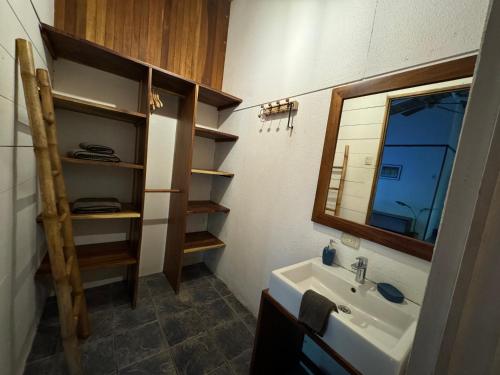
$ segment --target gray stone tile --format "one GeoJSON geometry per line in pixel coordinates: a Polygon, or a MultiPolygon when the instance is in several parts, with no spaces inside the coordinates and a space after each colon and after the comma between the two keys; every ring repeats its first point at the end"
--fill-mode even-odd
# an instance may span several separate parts
{"type": "Polygon", "coordinates": [[[88,289],[85,290],[85,294],[88,308],[89,311],[95,311],[109,308],[113,306],[111,284],[101,286],[97,287],[88,289]]]}
{"type": "Polygon", "coordinates": [[[207,373],[220,366],[224,363],[224,358],[218,349],[211,335],[205,334],[183,342],[173,347],[172,352],[177,368],[180,374],[185,375],[199,375],[207,373]]]}
{"type": "Polygon", "coordinates": [[[131,305],[131,289],[130,289],[127,281],[123,281],[111,284],[111,288],[112,302],[114,306],[127,305],[131,305]]]}
{"type": "Polygon", "coordinates": [[[220,298],[210,302],[196,306],[196,310],[200,316],[205,327],[214,327],[222,323],[228,322],[232,320],[236,319],[236,315],[234,314],[232,310],[222,298],[220,298]]]}
{"type": "Polygon", "coordinates": [[[90,323],[91,334],[87,341],[93,341],[97,340],[113,335],[113,326],[114,308],[109,308],[107,309],[94,311],[89,313],[89,317],[90,323]]]}
{"type": "Polygon", "coordinates": [[[210,280],[210,281],[212,285],[222,297],[231,295],[231,293],[225,283],[220,280],[216,278],[214,278],[210,280]]]}
{"type": "Polygon", "coordinates": [[[226,362],[225,364],[224,364],[216,369],[208,373],[208,375],[234,375],[233,372],[230,367],[226,362]]]}
{"type": "Polygon", "coordinates": [[[176,375],[176,370],[172,359],[169,351],[165,351],[159,354],[141,361],[133,365],[120,370],[119,375],[176,375]]]}
{"type": "Polygon", "coordinates": [[[246,350],[251,348],[253,343],[253,337],[245,326],[241,321],[237,320],[217,327],[211,330],[217,345],[224,355],[227,360],[232,360],[246,350]]]}
{"type": "Polygon", "coordinates": [[[35,361],[27,364],[24,371],[24,375],[52,375],[53,367],[54,369],[56,359],[55,356],[51,356],[42,360],[35,361]]]}
{"type": "Polygon", "coordinates": [[[192,307],[192,303],[190,295],[183,290],[177,295],[173,293],[169,293],[165,295],[158,295],[154,297],[154,302],[156,306],[157,312],[160,314],[164,313],[169,314],[173,314],[185,311],[192,307]]]}
{"type": "Polygon", "coordinates": [[[133,309],[128,305],[124,305],[114,308],[113,328],[117,331],[125,330],[134,328],[145,324],[152,321],[156,320],[155,308],[152,302],[143,301],[138,303],[137,307],[133,309]]]}
{"type": "Polygon", "coordinates": [[[59,345],[60,337],[60,329],[58,325],[39,325],[37,332],[34,339],[28,359],[28,362],[30,362],[48,357],[54,355],[57,351],[59,345]]]}
{"type": "Polygon", "coordinates": [[[186,293],[193,304],[201,304],[209,302],[216,299],[220,297],[220,296],[215,289],[209,282],[205,282],[207,283],[202,283],[194,287],[190,288],[185,288],[180,292],[186,293]]]}
{"type": "Polygon", "coordinates": [[[252,355],[252,349],[248,349],[236,357],[231,361],[231,367],[236,375],[248,375],[250,371],[250,366],[252,355]]]}
{"type": "Polygon", "coordinates": [[[181,282],[185,282],[201,278],[212,275],[212,273],[204,263],[196,263],[198,264],[194,264],[183,267],[181,273],[181,282]]]}
{"type": "Polygon", "coordinates": [[[144,358],[159,353],[167,347],[161,334],[160,327],[157,322],[152,322],[140,327],[123,332],[114,336],[114,342],[116,361],[117,359],[118,369],[121,369],[129,365],[139,361],[144,358]]]}
{"type": "Polygon", "coordinates": [[[242,319],[244,323],[252,334],[253,335],[255,335],[256,330],[257,326],[257,321],[255,317],[251,313],[247,313],[247,314],[241,316],[241,320],[242,319]]]}
{"type": "Polygon", "coordinates": [[[105,339],[84,343],[81,347],[81,357],[83,370],[84,374],[101,375],[115,374],[116,370],[115,357],[113,347],[113,336],[105,339]]]}
{"type": "Polygon", "coordinates": [[[249,312],[244,306],[235,296],[231,294],[231,295],[224,297],[227,302],[230,306],[237,314],[241,316],[249,313],[249,312]]]}
{"type": "Polygon", "coordinates": [[[156,296],[157,295],[162,294],[175,293],[174,292],[164,274],[162,273],[156,273],[158,274],[149,275],[143,278],[152,296],[156,296]]]}
{"type": "Polygon", "coordinates": [[[162,328],[169,345],[175,345],[187,339],[197,335],[205,331],[205,327],[203,324],[199,315],[195,309],[190,309],[183,312],[175,314],[161,314],[159,317],[162,328]]]}

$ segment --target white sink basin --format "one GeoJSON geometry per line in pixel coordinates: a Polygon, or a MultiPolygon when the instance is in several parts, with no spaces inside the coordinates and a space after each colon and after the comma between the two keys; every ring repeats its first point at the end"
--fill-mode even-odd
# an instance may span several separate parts
{"type": "Polygon", "coordinates": [[[307,261],[273,271],[271,276],[269,294],[297,318],[302,297],[306,290],[311,289],[321,294],[337,304],[347,306],[351,311],[351,315],[340,311],[331,313],[327,330],[322,340],[365,375],[374,374],[378,375],[403,374],[413,341],[420,307],[416,304],[406,300],[401,304],[392,303],[384,299],[378,292],[375,285],[366,279],[365,285],[355,282],[353,273],[339,266],[324,266],[319,257],[307,261]]]}

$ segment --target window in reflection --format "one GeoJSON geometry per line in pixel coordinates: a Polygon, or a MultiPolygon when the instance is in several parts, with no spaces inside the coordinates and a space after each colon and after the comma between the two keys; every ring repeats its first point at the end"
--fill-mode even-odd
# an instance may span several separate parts
{"type": "Polygon", "coordinates": [[[436,239],[462,124],[464,113],[468,98],[469,88],[433,93],[416,96],[391,99],[385,134],[385,138],[372,197],[371,209],[368,213],[367,224],[428,242],[434,243],[436,239]]]}

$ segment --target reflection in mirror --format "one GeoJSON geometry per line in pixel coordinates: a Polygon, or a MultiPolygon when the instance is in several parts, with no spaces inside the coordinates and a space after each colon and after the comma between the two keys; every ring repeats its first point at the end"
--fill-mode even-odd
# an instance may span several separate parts
{"type": "Polygon", "coordinates": [[[345,100],[340,123],[325,213],[363,224],[369,225],[431,243],[435,242],[454,160],[469,91],[468,86],[444,91],[432,91],[394,96],[381,94],[345,100]],[[356,108],[361,99],[368,105],[361,111],[356,108]],[[378,100],[386,101],[386,105],[370,105],[378,100]]]}
{"type": "Polygon", "coordinates": [[[380,228],[399,233],[434,244],[436,238],[446,194],[455,156],[469,90],[460,90],[391,99],[384,142],[372,199],[372,205],[367,223],[380,228]]]}

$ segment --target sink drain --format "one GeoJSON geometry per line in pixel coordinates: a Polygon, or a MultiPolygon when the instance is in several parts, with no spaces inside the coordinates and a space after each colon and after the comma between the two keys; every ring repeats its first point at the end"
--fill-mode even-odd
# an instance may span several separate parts
{"type": "Polygon", "coordinates": [[[347,314],[351,314],[351,311],[347,306],[343,305],[338,305],[338,309],[344,313],[347,314]]]}

